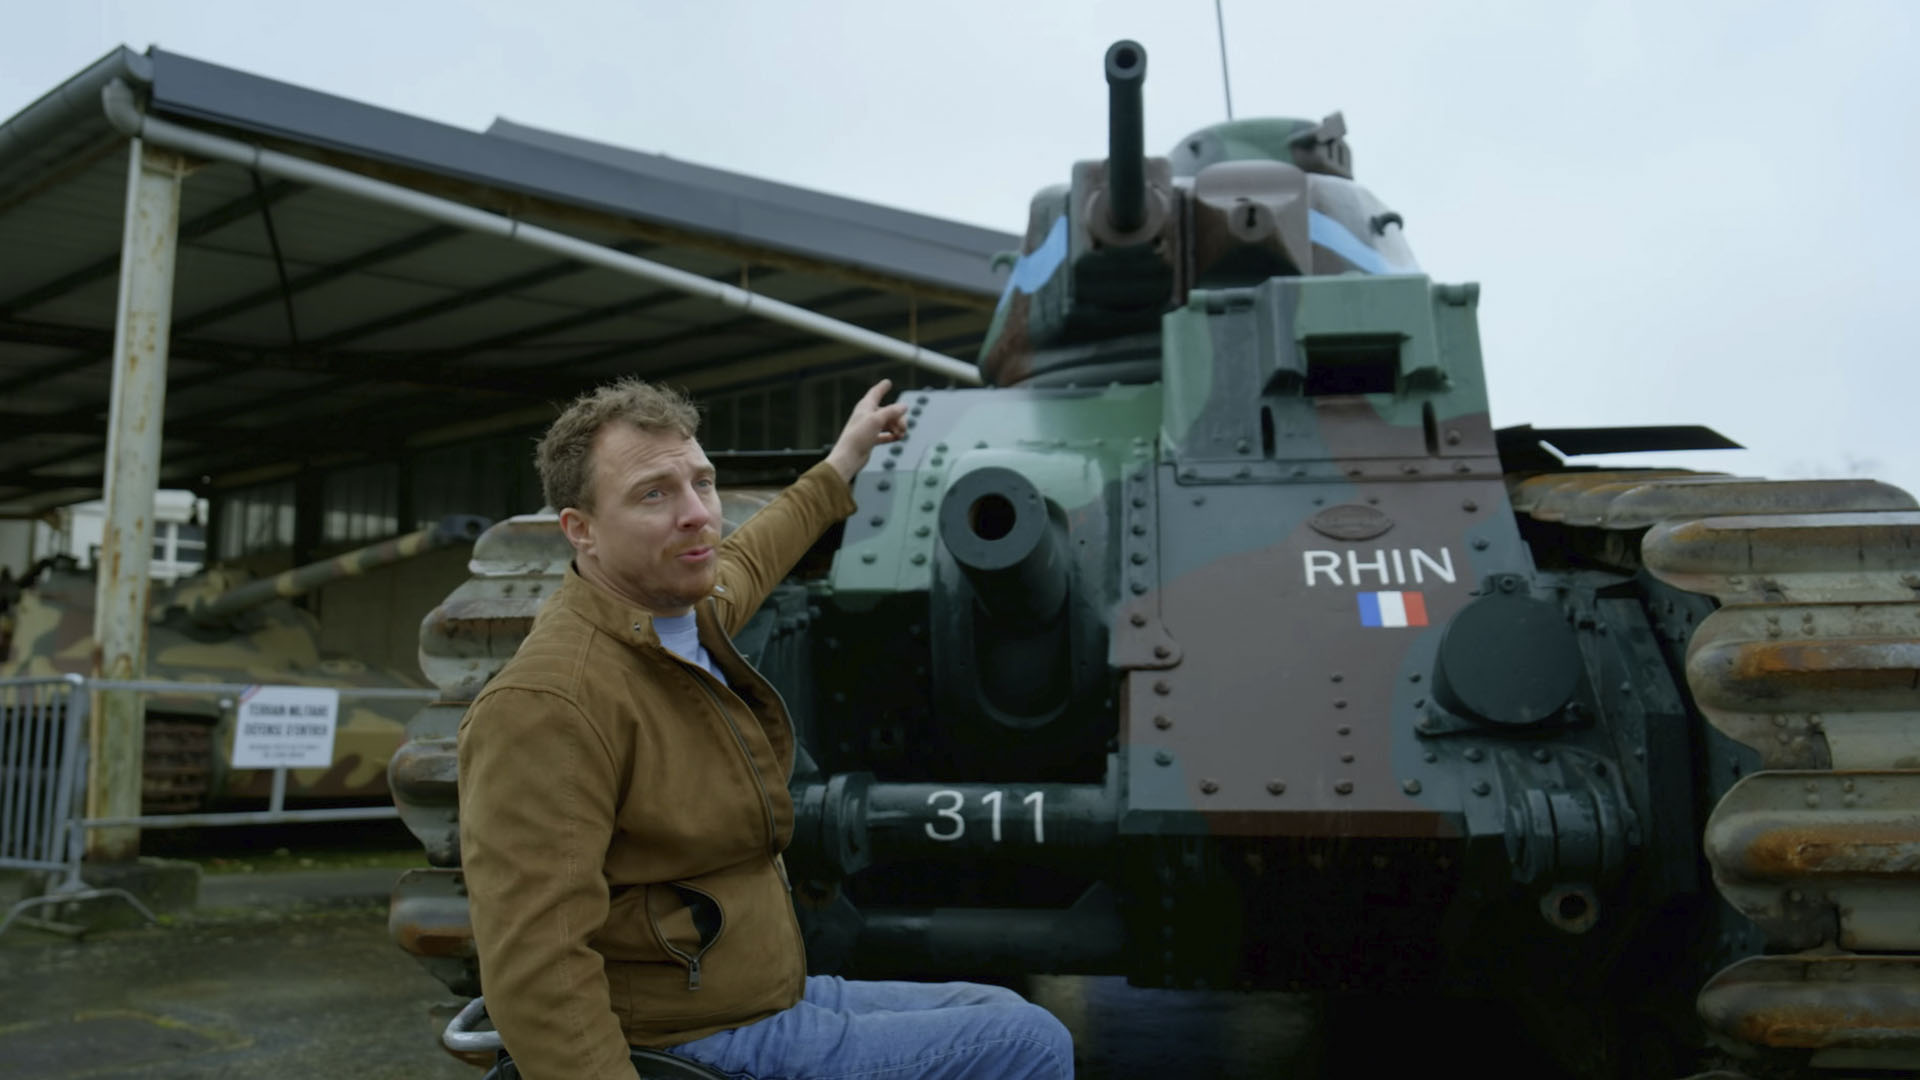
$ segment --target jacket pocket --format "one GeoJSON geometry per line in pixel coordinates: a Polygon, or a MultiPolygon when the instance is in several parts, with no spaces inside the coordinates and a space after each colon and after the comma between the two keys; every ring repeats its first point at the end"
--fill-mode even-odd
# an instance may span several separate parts
{"type": "Polygon", "coordinates": [[[687,969],[687,990],[696,991],[701,987],[701,959],[718,942],[725,930],[726,920],[724,911],[714,894],[684,882],[671,882],[661,885],[647,885],[644,901],[648,925],[656,942],[663,951],[687,969]]]}

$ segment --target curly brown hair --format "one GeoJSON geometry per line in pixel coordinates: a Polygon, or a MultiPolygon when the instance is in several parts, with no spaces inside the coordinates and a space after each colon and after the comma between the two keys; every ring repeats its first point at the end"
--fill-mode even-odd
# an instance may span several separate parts
{"type": "Polygon", "coordinates": [[[549,428],[536,447],[535,462],[547,503],[555,512],[568,507],[593,510],[593,464],[590,450],[600,430],[610,422],[624,422],[644,432],[676,433],[686,438],[695,438],[699,420],[698,408],[684,392],[628,376],[583,394],[572,401],[549,428]]]}

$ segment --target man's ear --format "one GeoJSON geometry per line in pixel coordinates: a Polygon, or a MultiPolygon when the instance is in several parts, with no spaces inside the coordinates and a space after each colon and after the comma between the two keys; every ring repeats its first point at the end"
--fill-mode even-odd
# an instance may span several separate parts
{"type": "Polygon", "coordinates": [[[564,535],[577,553],[592,554],[593,540],[591,519],[587,515],[575,508],[569,507],[560,511],[559,522],[564,535]]]}

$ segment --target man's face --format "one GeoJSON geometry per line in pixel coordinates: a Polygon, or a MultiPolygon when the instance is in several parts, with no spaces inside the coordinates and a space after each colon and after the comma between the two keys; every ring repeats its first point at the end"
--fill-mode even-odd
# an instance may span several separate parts
{"type": "Polygon", "coordinates": [[[614,421],[597,433],[591,454],[594,509],[565,508],[561,516],[562,526],[575,550],[582,575],[658,615],[680,615],[713,590],[722,520],[713,467],[695,440],[670,432],[648,432],[614,421]]]}

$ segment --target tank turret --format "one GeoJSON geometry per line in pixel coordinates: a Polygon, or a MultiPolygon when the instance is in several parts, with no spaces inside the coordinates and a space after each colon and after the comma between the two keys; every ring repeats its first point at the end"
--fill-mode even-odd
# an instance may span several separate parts
{"type": "Polygon", "coordinates": [[[426,529],[353,550],[237,586],[209,598],[195,599],[187,610],[187,617],[202,627],[218,626],[247,611],[277,599],[290,599],[340,580],[454,544],[472,544],[490,523],[484,518],[471,515],[450,515],[426,529]]]}

